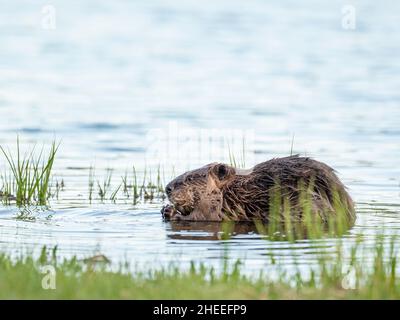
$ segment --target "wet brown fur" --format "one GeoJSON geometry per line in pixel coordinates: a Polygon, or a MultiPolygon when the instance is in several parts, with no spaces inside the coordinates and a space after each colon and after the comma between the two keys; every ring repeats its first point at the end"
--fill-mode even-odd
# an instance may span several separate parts
{"type": "Polygon", "coordinates": [[[169,200],[173,205],[166,206],[162,211],[165,218],[173,220],[206,221],[220,221],[224,220],[245,221],[256,219],[267,220],[271,219],[273,208],[270,203],[278,201],[279,214],[283,215],[285,210],[282,208],[288,207],[292,218],[301,220],[306,208],[303,203],[309,203],[309,210],[326,221],[330,215],[335,215],[340,211],[344,214],[347,221],[353,223],[355,216],[353,201],[336,175],[333,169],[325,164],[309,158],[297,156],[277,158],[258,164],[245,174],[234,168],[225,164],[213,163],[192,171],[187,172],[171,181],[166,188],[169,200]]]}

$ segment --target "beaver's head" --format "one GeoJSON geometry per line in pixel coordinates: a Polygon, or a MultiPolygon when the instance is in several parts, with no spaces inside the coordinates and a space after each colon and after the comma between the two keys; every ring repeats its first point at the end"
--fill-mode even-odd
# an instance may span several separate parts
{"type": "Polygon", "coordinates": [[[177,211],[183,215],[188,215],[198,206],[201,201],[206,200],[211,194],[214,196],[222,195],[222,188],[227,184],[235,179],[236,173],[236,169],[225,164],[217,163],[212,163],[198,169],[186,172],[173,180],[167,185],[165,190],[169,200],[177,211]]]}

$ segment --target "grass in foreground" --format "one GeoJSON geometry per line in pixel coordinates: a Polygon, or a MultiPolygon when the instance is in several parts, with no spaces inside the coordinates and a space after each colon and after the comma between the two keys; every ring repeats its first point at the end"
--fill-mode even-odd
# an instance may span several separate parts
{"type": "Polygon", "coordinates": [[[285,273],[283,266],[275,266],[281,271],[277,277],[273,279],[262,273],[258,277],[249,278],[240,271],[240,262],[227,266],[218,274],[211,268],[202,265],[195,267],[193,264],[190,270],[182,271],[172,266],[159,271],[135,272],[131,274],[120,271],[112,272],[107,270],[107,266],[95,266],[92,259],[81,261],[74,258],[60,262],[56,257],[56,252],[48,253],[44,249],[40,258],[36,259],[29,255],[16,260],[4,255],[0,255],[0,299],[7,299],[207,299],[400,299],[400,277],[398,273],[397,253],[395,249],[395,237],[387,244],[381,237],[377,236],[373,251],[360,258],[359,241],[350,251],[350,259],[345,259],[342,245],[338,241],[337,253],[329,258],[321,258],[316,266],[310,266],[308,276],[300,270],[289,276],[285,273]],[[50,272],[41,273],[43,266],[51,265],[55,268],[55,289],[44,290],[42,286],[50,272]]]}

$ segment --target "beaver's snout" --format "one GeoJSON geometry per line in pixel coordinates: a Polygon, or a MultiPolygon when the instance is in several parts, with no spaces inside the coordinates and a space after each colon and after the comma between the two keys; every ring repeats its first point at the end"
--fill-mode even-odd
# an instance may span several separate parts
{"type": "Polygon", "coordinates": [[[171,181],[165,188],[165,191],[169,200],[170,201],[176,206],[178,207],[179,204],[182,204],[186,201],[182,201],[185,199],[181,199],[182,197],[182,190],[180,190],[181,183],[175,181],[171,181]]]}
{"type": "MultiPolygon", "coordinates": [[[[188,215],[193,209],[193,196],[187,184],[185,184],[184,179],[180,177],[178,177],[166,185],[165,190],[168,200],[172,203],[174,211],[182,215],[188,215]]],[[[171,215],[168,212],[165,216],[167,217],[171,215]]]]}
{"type": "Polygon", "coordinates": [[[169,199],[171,200],[171,199],[174,195],[173,196],[174,192],[176,197],[176,193],[179,193],[183,187],[183,183],[180,181],[179,180],[177,181],[174,180],[167,184],[166,188],[165,186],[165,191],[169,199]]]}
{"type": "Polygon", "coordinates": [[[179,185],[173,181],[171,182],[165,187],[165,191],[169,199],[171,200],[171,199],[175,190],[176,192],[179,187],[179,185]]]}

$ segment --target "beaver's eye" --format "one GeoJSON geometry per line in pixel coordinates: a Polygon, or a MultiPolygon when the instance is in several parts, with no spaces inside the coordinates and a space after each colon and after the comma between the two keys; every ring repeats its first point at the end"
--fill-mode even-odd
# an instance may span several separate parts
{"type": "Polygon", "coordinates": [[[194,178],[191,176],[189,176],[189,178],[188,176],[186,180],[189,182],[193,181],[194,178]]]}

